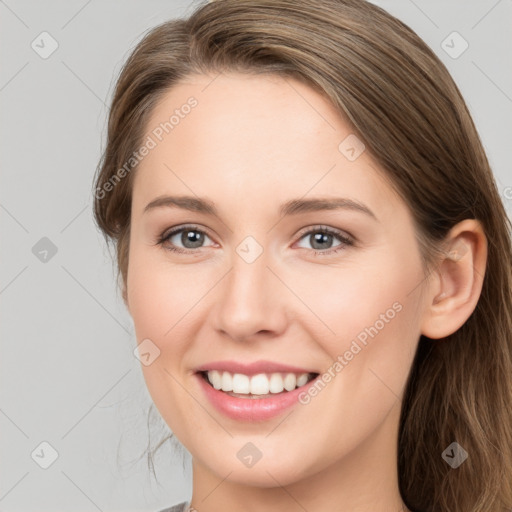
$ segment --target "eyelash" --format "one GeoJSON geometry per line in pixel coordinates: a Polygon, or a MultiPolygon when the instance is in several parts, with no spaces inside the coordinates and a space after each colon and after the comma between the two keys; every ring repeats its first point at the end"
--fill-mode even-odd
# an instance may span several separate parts
{"type": "MultiPolygon", "coordinates": [[[[315,226],[300,234],[298,241],[308,235],[319,233],[329,234],[339,239],[341,243],[333,248],[322,251],[311,249],[315,254],[315,256],[320,256],[331,255],[354,245],[354,241],[339,231],[328,227],[318,225],[320,226],[315,226]]],[[[208,234],[197,226],[193,225],[186,225],[172,230],[169,232],[164,232],[158,237],[157,244],[162,246],[171,239],[174,235],[183,231],[194,231],[208,236],[208,234]]],[[[171,245],[164,248],[174,253],[189,254],[197,252],[195,249],[184,249],[171,245]]]]}

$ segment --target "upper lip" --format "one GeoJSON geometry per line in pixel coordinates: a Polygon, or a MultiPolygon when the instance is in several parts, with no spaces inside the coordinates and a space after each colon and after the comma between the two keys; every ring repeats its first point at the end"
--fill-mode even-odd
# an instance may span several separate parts
{"type": "Polygon", "coordinates": [[[264,373],[270,374],[273,373],[294,373],[298,374],[309,373],[318,373],[313,370],[276,362],[261,360],[250,363],[244,363],[226,360],[224,361],[218,361],[207,363],[196,368],[195,372],[206,372],[211,370],[226,371],[233,373],[238,373],[248,375],[254,375],[264,373]]]}

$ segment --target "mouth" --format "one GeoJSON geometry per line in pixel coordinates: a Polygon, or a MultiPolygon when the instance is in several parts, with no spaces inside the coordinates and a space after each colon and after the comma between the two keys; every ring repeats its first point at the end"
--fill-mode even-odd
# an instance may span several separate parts
{"type": "Polygon", "coordinates": [[[226,370],[202,370],[197,372],[200,377],[212,388],[232,397],[246,399],[267,399],[279,395],[283,395],[305,386],[317,377],[320,373],[312,372],[304,372],[300,373],[292,372],[283,372],[261,373],[249,375],[242,373],[233,373],[226,370]]]}
{"type": "Polygon", "coordinates": [[[320,378],[320,374],[311,368],[299,367],[272,361],[260,360],[248,363],[231,360],[222,360],[208,363],[195,368],[194,374],[205,398],[219,413],[236,421],[249,422],[257,422],[266,421],[279,416],[301,403],[300,398],[320,378]]]}

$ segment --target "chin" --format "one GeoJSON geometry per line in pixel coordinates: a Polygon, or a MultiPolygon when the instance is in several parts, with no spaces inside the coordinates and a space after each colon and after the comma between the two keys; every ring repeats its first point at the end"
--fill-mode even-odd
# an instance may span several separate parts
{"type": "MultiPolygon", "coordinates": [[[[250,465],[245,465],[243,461],[243,452],[239,459],[237,454],[241,451],[237,444],[236,449],[230,450],[225,449],[220,456],[213,453],[208,460],[202,458],[200,464],[205,466],[221,480],[225,479],[233,483],[250,486],[268,488],[293,484],[303,479],[313,472],[312,466],[304,460],[304,454],[300,453],[295,457],[291,457],[286,447],[286,443],[282,442],[283,453],[272,453],[272,455],[262,453],[261,458],[250,465]]],[[[239,443],[243,446],[249,442],[239,443]]]]}

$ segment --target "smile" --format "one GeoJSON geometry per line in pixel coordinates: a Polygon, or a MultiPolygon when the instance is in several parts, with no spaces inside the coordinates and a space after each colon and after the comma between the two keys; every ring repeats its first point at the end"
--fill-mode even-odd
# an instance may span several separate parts
{"type": "Polygon", "coordinates": [[[264,361],[260,361],[248,364],[244,364],[232,361],[220,361],[195,368],[195,375],[205,397],[217,411],[234,420],[254,422],[264,421],[277,416],[298,403],[299,395],[307,390],[307,388],[315,383],[320,374],[308,369],[264,361]]]}
{"type": "Polygon", "coordinates": [[[276,394],[292,391],[299,387],[303,386],[313,379],[318,374],[312,373],[270,373],[272,374],[260,373],[252,376],[241,373],[233,373],[226,371],[211,370],[207,372],[202,372],[203,376],[213,388],[240,398],[264,398],[276,394]]]}

